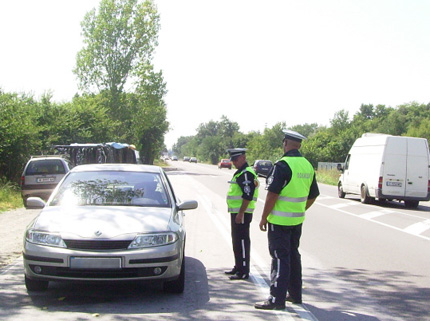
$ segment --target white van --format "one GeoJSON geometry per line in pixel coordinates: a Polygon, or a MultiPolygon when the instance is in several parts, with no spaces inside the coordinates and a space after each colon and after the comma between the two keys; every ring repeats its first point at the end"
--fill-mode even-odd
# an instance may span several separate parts
{"type": "Polygon", "coordinates": [[[380,201],[391,200],[400,200],[405,202],[405,206],[409,208],[416,208],[420,201],[426,201],[430,200],[429,161],[429,149],[427,139],[412,137],[395,136],[382,134],[365,133],[355,141],[343,165],[339,164],[338,169],[342,172],[338,184],[338,196],[343,199],[347,193],[360,195],[361,203],[370,203],[376,199],[380,201]]]}

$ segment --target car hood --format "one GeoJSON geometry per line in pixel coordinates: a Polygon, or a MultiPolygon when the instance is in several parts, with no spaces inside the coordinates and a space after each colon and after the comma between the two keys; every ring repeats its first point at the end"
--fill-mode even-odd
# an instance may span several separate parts
{"type": "Polygon", "coordinates": [[[138,233],[148,233],[160,231],[169,231],[169,223],[172,212],[172,208],[121,207],[123,206],[114,206],[110,207],[102,206],[81,206],[77,207],[46,207],[33,223],[32,228],[43,231],[56,232],[60,233],[62,237],[71,239],[80,238],[103,239],[128,238],[132,239],[138,233]]]}

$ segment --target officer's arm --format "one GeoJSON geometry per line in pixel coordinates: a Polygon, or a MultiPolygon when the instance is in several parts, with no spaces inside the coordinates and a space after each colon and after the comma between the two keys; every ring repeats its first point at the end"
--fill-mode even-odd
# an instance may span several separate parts
{"type": "Polygon", "coordinates": [[[250,202],[250,200],[242,199],[242,204],[239,210],[239,212],[236,216],[235,221],[237,224],[243,224],[244,222],[244,214],[246,210],[247,209],[250,202]]]}
{"type": "Polygon", "coordinates": [[[271,212],[274,207],[279,196],[280,195],[273,192],[268,191],[267,194],[262,216],[259,226],[260,226],[260,230],[265,231],[267,230],[267,218],[271,212]]]}
{"type": "Polygon", "coordinates": [[[316,180],[316,176],[314,174],[314,177],[311,186],[306,205],[306,210],[312,206],[316,199],[319,195],[320,194],[319,191],[318,185],[316,180]]]}
{"type": "Polygon", "coordinates": [[[314,202],[315,202],[316,198],[312,198],[314,199],[308,199],[306,203],[306,210],[311,207],[314,202]]]}

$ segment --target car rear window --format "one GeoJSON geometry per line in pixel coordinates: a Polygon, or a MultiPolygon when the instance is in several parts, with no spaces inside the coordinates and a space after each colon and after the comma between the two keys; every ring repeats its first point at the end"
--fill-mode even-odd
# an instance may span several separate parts
{"type": "Polygon", "coordinates": [[[259,164],[257,165],[265,167],[270,166],[272,166],[272,162],[270,161],[261,161],[257,163],[259,164]]]}
{"type": "Polygon", "coordinates": [[[66,170],[62,161],[57,159],[52,159],[54,160],[31,161],[27,167],[25,175],[34,175],[55,174],[65,174],[66,170]]]}

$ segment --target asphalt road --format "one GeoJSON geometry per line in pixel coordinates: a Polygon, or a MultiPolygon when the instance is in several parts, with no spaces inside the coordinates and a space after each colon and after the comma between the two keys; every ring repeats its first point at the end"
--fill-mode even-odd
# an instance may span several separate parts
{"type": "Polygon", "coordinates": [[[258,224],[265,198],[264,179],[251,230],[252,246],[252,277],[246,281],[230,281],[222,272],[233,267],[229,222],[225,199],[229,180],[235,171],[204,164],[185,163],[181,161],[171,163],[176,170],[168,170],[169,176],[179,199],[196,199],[199,203],[199,209],[186,212],[187,241],[186,250],[186,291],[180,295],[164,294],[157,284],[66,284],[53,282],[46,293],[27,293],[24,284],[21,258],[0,271],[0,320],[94,320],[158,320],[162,319],[183,320],[311,320],[327,321],[430,320],[429,300],[430,296],[430,226],[429,222],[430,204],[424,203],[416,210],[406,210],[402,204],[390,203],[382,205],[362,205],[357,198],[338,199],[335,187],[320,184],[321,195],[309,211],[304,225],[301,245],[304,284],[303,305],[288,304],[285,311],[276,312],[255,310],[252,304],[266,298],[268,294],[270,259],[267,248],[266,233],[259,231],[258,224]]]}

